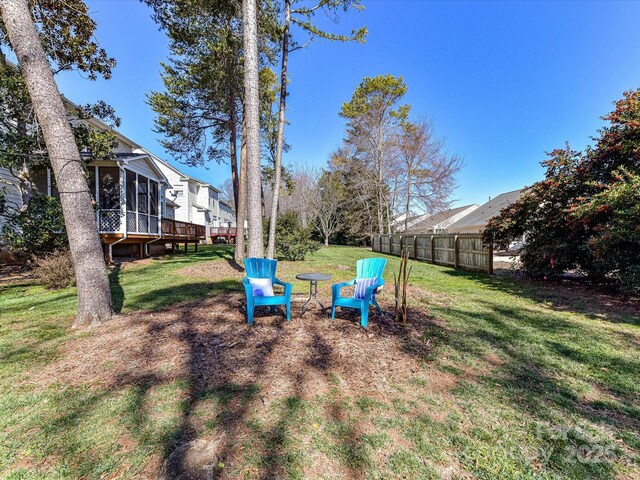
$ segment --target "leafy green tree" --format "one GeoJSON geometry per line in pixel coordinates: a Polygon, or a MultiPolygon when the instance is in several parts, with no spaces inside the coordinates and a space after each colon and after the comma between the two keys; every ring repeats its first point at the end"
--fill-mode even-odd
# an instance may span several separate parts
{"type": "MultiPolygon", "coordinates": [[[[246,149],[244,134],[244,101],[243,70],[244,56],[242,6],[241,0],[144,0],[153,9],[155,22],[167,33],[171,55],[168,62],[162,64],[163,92],[150,92],[149,103],[157,114],[156,130],[165,135],[162,145],[179,160],[191,166],[204,165],[209,161],[223,162],[228,160],[230,165],[238,230],[235,260],[240,261],[244,256],[244,219],[246,212],[246,188],[243,162],[246,149]]],[[[263,65],[270,65],[275,59],[275,41],[279,36],[275,7],[270,0],[262,0],[259,4],[258,19],[260,58],[263,65]]]]}
{"type": "Polygon", "coordinates": [[[545,179],[526,189],[519,201],[505,209],[489,223],[485,232],[486,240],[503,247],[525,235],[527,244],[521,258],[525,271],[534,276],[547,277],[572,269],[581,270],[596,280],[613,279],[626,290],[638,290],[638,269],[640,245],[637,184],[640,173],[640,89],[626,92],[623,98],[617,102],[615,110],[603,118],[610,123],[599,132],[595,145],[582,152],[573,151],[568,148],[551,152],[548,160],[543,163],[546,169],[545,179]]]}
{"type": "Polygon", "coordinates": [[[408,117],[410,106],[401,103],[408,87],[402,78],[391,75],[381,75],[374,77],[366,77],[356,89],[350,101],[343,104],[340,116],[348,120],[346,143],[350,146],[356,166],[360,167],[357,173],[362,175],[359,179],[367,190],[375,192],[375,215],[378,233],[383,234],[386,227],[390,233],[390,209],[389,188],[386,178],[393,178],[391,171],[393,167],[394,151],[396,147],[396,136],[399,128],[408,117]]]}
{"type": "MultiPolygon", "coordinates": [[[[340,182],[341,188],[340,227],[334,234],[337,243],[352,244],[361,244],[366,243],[376,231],[378,226],[376,215],[377,209],[377,193],[372,181],[370,166],[368,162],[356,154],[355,148],[346,143],[330,156],[329,167],[333,181],[340,182]]],[[[385,190],[385,195],[389,195],[389,190],[385,190]]]]}
{"type": "Polygon", "coordinates": [[[31,197],[25,208],[9,217],[3,229],[3,233],[16,253],[30,257],[36,257],[59,250],[68,250],[68,243],[61,204],[57,198],[39,194],[31,197]]]}
{"type": "Polygon", "coordinates": [[[303,227],[297,212],[291,211],[287,211],[279,216],[277,220],[276,237],[276,247],[275,256],[279,259],[293,261],[303,261],[307,254],[311,253],[319,248],[319,244],[312,239],[313,227],[303,227]]]}
{"type": "Polygon", "coordinates": [[[602,263],[601,269],[606,273],[610,273],[616,278],[623,290],[640,293],[640,174],[631,172],[623,167],[614,171],[614,181],[606,185],[603,190],[579,203],[573,214],[577,219],[592,226],[587,242],[591,255],[602,263]]]}
{"type": "Polygon", "coordinates": [[[282,155],[286,148],[284,137],[286,103],[288,80],[288,58],[290,52],[305,47],[315,38],[323,38],[328,40],[344,42],[353,41],[364,43],[367,33],[366,27],[352,31],[350,35],[345,35],[326,32],[313,23],[313,18],[318,12],[322,12],[336,23],[340,11],[346,12],[352,9],[359,11],[364,8],[359,0],[319,0],[315,5],[293,0],[284,0],[284,20],[282,32],[281,66],[279,96],[279,105],[274,163],[274,185],[270,221],[267,254],[269,258],[273,257],[275,245],[275,231],[281,183],[282,155]],[[304,44],[294,43],[290,29],[292,24],[298,27],[302,33],[307,35],[307,40],[304,44]],[[297,8],[291,8],[298,4],[297,8]]]}

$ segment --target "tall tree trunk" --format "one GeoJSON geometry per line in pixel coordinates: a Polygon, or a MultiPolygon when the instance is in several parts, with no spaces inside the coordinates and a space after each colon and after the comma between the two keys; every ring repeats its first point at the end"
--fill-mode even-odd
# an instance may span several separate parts
{"type": "Polygon", "coordinates": [[[273,259],[275,251],[275,238],[279,196],[281,179],[281,170],[284,138],[285,118],[287,87],[287,71],[289,47],[290,16],[291,4],[290,0],[285,0],[285,20],[282,47],[282,53],[280,97],[278,127],[277,144],[274,169],[274,182],[268,242],[267,257],[273,259]]]}
{"type": "Polygon", "coordinates": [[[77,314],[74,326],[96,324],[111,319],[113,312],[110,287],[91,199],[80,156],[61,97],[25,0],[0,0],[0,14],[17,57],[35,112],[40,124],[59,191],[76,278],[78,299],[77,314]]]}
{"type": "Polygon", "coordinates": [[[241,265],[245,255],[245,227],[247,199],[247,181],[246,158],[246,140],[245,117],[243,114],[243,123],[241,135],[240,167],[239,170],[239,184],[237,210],[236,223],[236,244],[234,257],[236,262],[241,265]]]}
{"type": "Polygon", "coordinates": [[[264,257],[264,246],[262,222],[261,199],[260,139],[259,110],[259,79],[257,23],[257,11],[256,0],[243,0],[244,42],[245,59],[244,66],[245,110],[244,110],[246,146],[247,202],[248,236],[247,256],[260,258],[264,257]]]}
{"type": "Polygon", "coordinates": [[[411,192],[411,175],[410,170],[409,168],[407,179],[407,184],[406,197],[407,199],[406,204],[404,224],[404,233],[408,232],[407,231],[409,211],[410,210],[411,192]]]}
{"type": "Polygon", "coordinates": [[[382,125],[380,124],[378,128],[378,132],[376,150],[376,172],[377,180],[376,184],[377,202],[377,206],[378,228],[379,234],[384,234],[384,226],[383,211],[384,207],[383,190],[385,185],[382,171],[383,157],[383,151],[381,143],[382,141],[382,125]]]}
{"type": "Polygon", "coordinates": [[[381,189],[383,188],[381,181],[379,178],[377,189],[377,209],[378,231],[379,234],[384,234],[383,208],[383,201],[381,189]]]}
{"type": "Polygon", "coordinates": [[[239,195],[238,159],[237,158],[237,121],[236,100],[232,92],[229,96],[230,132],[230,144],[229,142],[232,183],[234,198],[234,203],[236,211],[236,219],[238,215],[239,195]]]}

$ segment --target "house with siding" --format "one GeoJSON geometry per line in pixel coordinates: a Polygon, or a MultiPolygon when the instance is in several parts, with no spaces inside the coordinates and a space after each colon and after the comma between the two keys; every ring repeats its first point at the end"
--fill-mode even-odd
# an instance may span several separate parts
{"type": "Polygon", "coordinates": [[[491,199],[486,203],[482,205],[467,215],[461,218],[447,227],[447,232],[452,233],[475,233],[482,232],[485,228],[490,219],[497,215],[502,210],[518,200],[523,190],[521,189],[503,193],[491,199]]]}
{"type": "Polygon", "coordinates": [[[210,184],[186,174],[167,162],[154,155],[150,155],[158,167],[168,179],[171,186],[166,193],[167,201],[172,203],[168,208],[168,215],[173,215],[174,219],[205,225],[207,240],[210,243],[214,232],[221,228],[232,228],[236,226],[234,213],[230,206],[220,199],[221,191],[210,184]]]}
{"type": "Polygon", "coordinates": [[[413,234],[434,233],[439,233],[446,232],[448,227],[455,222],[477,209],[480,205],[472,204],[446,210],[433,214],[416,215],[408,218],[407,225],[405,230],[404,218],[397,222],[396,231],[399,233],[413,234]]]}
{"type": "MultiPolygon", "coordinates": [[[[133,141],[116,131],[116,144],[109,159],[93,158],[90,152],[80,152],[87,168],[90,190],[95,202],[97,224],[106,259],[110,260],[115,256],[145,256],[165,252],[166,245],[187,244],[192,243],[196,245],[206,239],[205,219],[197,210],[202,200],[198,196],[199,188],[203,186],[205,206],[209,200],[211,186],[203,183],[186,185],[187,191],[191,193],[189,207],[176,200],[174,196],[167,197],[167,192],[173,192],[174,188],[161,165],[167,164],[133,141]]],[[[30,167],[29,176],[33,194],[59,196],[50,167],[30,167]]],[[[3,167],[0,171],[0,178],[7,202],[14,209],[22,208],[25,189],[21,188],[21,182],[17,175],[3,167]]],[[[70,121],[82,121],[99,130],[111,129],[98,119],[78,119],[70,116],[70,121]]],[[[70,115],[78,109],[76,105],[65,99],[70,115]]],[[[180,178],[190,178],[183,174],[177,173],[180,178]]]]}

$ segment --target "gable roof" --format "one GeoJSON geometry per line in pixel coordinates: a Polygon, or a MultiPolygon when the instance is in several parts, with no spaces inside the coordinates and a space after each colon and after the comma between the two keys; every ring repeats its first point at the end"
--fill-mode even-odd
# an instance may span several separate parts
{"type": "Polygon", "coordinates": [[[476,204],[472,204],[450,209],[433,214],[410,218],[408,222],[408,226],[407,231],[421,232],[437,227],[437,225],[475,205],[476,204]]]}
{"type": "Polygon", "coordinates": [[[141,148],[144,152],[148,153],[153,160],[161,164],[175,172],[176,174],[180,175],[181,179],[185,179],[188,181],[192,181],[196,183],[201,187],[207,187],[221,194],[221,191],[209,183],[198,179],[181,171],[170,163],[154,154],[145,148],[141,148]]]}
{"type": "Polygon", "coordinates": [[[460,219],[449,226],[447,230],[454,232],[460,228],[478,227],[480,229],[484,228],[490,219],[497,215],[502,209],[515,202],[520,198],[523,189],[519,189],[510,192],[506,192],[499,195],[490,200],[469,214],[460,219]]]}
{"type": "MultiPolygon", "coordinates": [[[[133,149],[141,149],[142,147],[138,144],[101,120],[95,117],[89,117],[91,118],[74,119],[88,124],[100,130],[106,130],[114,132],[118,141],[126,144],[133,149]]],[[[76,110],[81,107],[62,94],[61,95],[63,102],[67,108],[76,110]]]]}

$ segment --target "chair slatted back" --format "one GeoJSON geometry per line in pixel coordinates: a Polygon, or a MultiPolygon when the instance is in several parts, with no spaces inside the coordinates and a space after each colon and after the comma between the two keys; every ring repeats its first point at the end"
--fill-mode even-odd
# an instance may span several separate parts
{"type": "Polygon", "coordinates": [[[247,278],[275,278],[277,265],[277,260],[258,258],[245,258],[244,262],[247,278]]]}
{"type": "Polygon", "coordinates": [[[383,273],[387,262],[387,260],[383,258],[366,258],[358,260],[356,265],[357,269],[357,278],[371,278],[375,277],[382,278],[383,273]]]}

